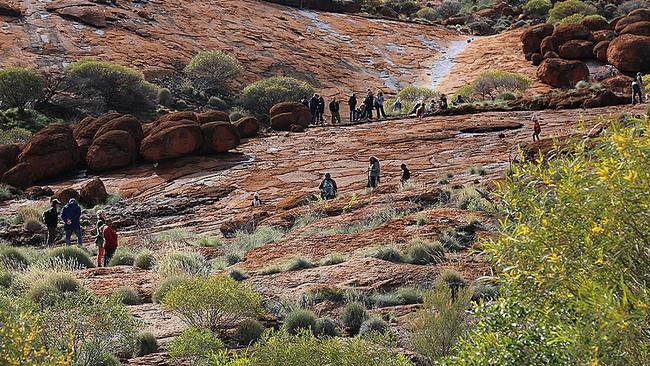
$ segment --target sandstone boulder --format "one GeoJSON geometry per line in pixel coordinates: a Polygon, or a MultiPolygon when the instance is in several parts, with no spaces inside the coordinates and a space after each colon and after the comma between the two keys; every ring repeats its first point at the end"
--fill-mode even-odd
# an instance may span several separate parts
{"type": "Polygon", "coordinates": [[[641,22],[636,22],[629,25],[624,28],[623,29],[620,33],[621,34],[629,34],[645,36],[650,36],[650,21],[639,21],[641,22]]]}
{"type": "Polygon", "coordinates": [[[591,32],[588,28],[581,24],[564,24],[556,26],[552,34],[556,39],[557,45],[561,45],[568,41],[572,40],[583,39],[587,39],[591,36],[591,32]]]}
{"type": "Polygon", "coordinates": [[[608,90],[602,90],[592,97],[584,101],[583,108],[593,108],[625,104],[629,102],[629,97],[625,96],[618,95],[608,90]]]}
{"type": "Polygon", "coordinates": [[[552,36],[546,36],[542,41],[540,45],[540,52],[543,56],[544,55],[548,52],[557,52],[558,50],[556,42],[556,38],[552,36]]]}
{"type": "Polygon", "coordinates": [[[201,125],[201,130],[203,134],[203,151],[210,153],[223,153],[235,148],[240,144],[240,138],[238,128],[229,122],[212,122],[201,125]]]}
{"type": "Polygon", "coordinates": [[[625,34],[619,36],[610,43],[607,52],[607,61],[621,71],[626,72],[646,72],[650,71],[650,36],[641,36],[629,34],[625,34]]]}
{"type": "Polygon", "coordinates": [[[601,83],[607,90],[624,95],[631,95],[631,88],[632,78],[624,75],[619,75],[617,76],[611,77],[604,80],[601,83]]]}
{"type": "Polygon", "coordinates": [[[138,144],[134,139],[132,134],[126,131],[118,129],[106,132],[94,140],[87,153],[86,161],[89,169],[93,171],[106,171],[126,167],[134,163],[136,160],[138,152],[138,144]]]}
{"type": "Polygon", "coordinates": [[[3,0],[0,0],[0,16],[17,17],[23,16],[22,15],[22,10],[18,7],[15,5],[11,3],[9,3],[3,0]]]}
{"type": "Polygon", "coordinates": [[[532,64],[536,66],[540,65],[542,61],[544,58],[542,54],[538,53],[533,53],[531,56],[531,60],[532,64]]]}
{"type": "Polygon", "coordinates": [[[248,116],[250,117],[244,117],[240,119],[233,123],[239,131],[240,137],[245,138],[256,136],[259,131],[260,126],[256,118],[248,116]]]}
{"type": "Polygon", "coordinates": [[[21,152],[17,158],[17,165],[3,175],[3,182],[22,189],[28,188],[34,181],[54,178],[62,174],[73,170],[80,161],[78,147],[71,128],[62,124],[51,124],[34,135],[28,143],[22,148],[21,152]],[[21,171],[25,169],[29,170],[29,172],[21,171]]]}
{"type": "Polygon", "coordinates": [[[556,52],[550,51],[546,53],[545,53],[543,57],[544,59],[551,58],[559,58],[559,56],[556,52]]]}
{"type": "Polygon", "coordinates": [[[290,126],[300,126],[304,128],[308,126],[311,120],[311,114],[308,108],[301,103],[295,102],[283,102],[272,107],[270,111],[270,120],[271,128],[277,131],[291,131],[292,127],[290,126]]]}
{"type": "Polygon", "coordinates": [[[127,132],[132,136],[137,145],[139,144],[143,138],[143,133],[142,126],[138,119],[130,115],[126,115],[111,120],[103,125],[95,134],[94,139],[96,139],[107,133],[111,131],[119,130],[127,132]]]}
{"type": "Polygon", "coordinates": [[[173,121],[179,121],[183,120],[190,121],[198,121],[197,117],[195,113],[191,111],[181,111],[179,112],[175,112],[169,113],[160,117],[154,125],[156,125],[164,122],[173,121]]]}
{"type": "Polygon", "coordinates": [[[199,149],[203,142],[203,137],[200,126],[194,121],[190,120],[182,120],[178,121],[169,121],[161,123],[152,129],[142,142],[140,149],[140,154],[146,161],[157,162],[184,156],[191,154],[199,149]]]}
{"type": "Polygon", "coordinates": [[[545,37],[549,36],[553,33],[554,29],[553,25],[547,24],[540,24],[542,25],[535,26],[529,29],[522,33],[520,39],[522,43],[522,49],[524,54],[535,53],[540,52],[540,45],[542,41],[545,37]]]}
{"type": "Polygon", "coordinates": [[[602,31],[597,31],[592,33],[594,41],[596,43],[604,41],[610,41],[614,39],[617,35],[615,31],[609,30],[600,30],[602,31]]]}
{"type": "Polygon", "coordinates": [[[102,115],[99,118],[87,117],[81,120],[74,128],[74,138],[77,140],[84,139],[88,139],[92,140],[99,129],[105,124],[110,121],[123,115],[113,112],[102,115]]]}
{"type": "Polygon", "coordinates": [[[64,204],[69,203],[70,199],[74,199],[80,202],[80,195],[78,191],[70,187],[66,188],[64,188],[59,190],[54,193],[54,197],[64,204]]]}
{"type": "Polygon", "coordinates": [[[230,122],[229,116],[228,112],[215,110],[210,110],[212,111],[208,111],[198,114],[197,115],[197,120],[199,124],[203,124],[213,122],[223,121],[224,122],[230,122]]]}
{"type": "Polygon", "coordinates": [[[550,58],[544,60],[538,68],[537,71],[537,77],[543,82],[552,86],[566,88],[574,87],[576,83],[582,80],[588,80],[589,76],[589,69],[583,62],[572,60],[566,60],[558,58],[550,58]]]}
{"type": "Polygon", "coordinates": [[[606,19],[598,17],[587,17],[582,21],[582,25],[583,25],[592,31],[596,31],[605,30],[610,28],[610,24],[608,23],[606,19]]]}
{"type": "Polygon", "coordinates": [[[47,5],[45,10],[58,14],[59,16],[77,21],[99,28],[107,26],[106,12],[104,7],[96,5],[94,3],[82,0],[57,0],[47,5]]]}
{"type": "Polygon", "coordinates": [[[559,49],[559,54],[561,58],[572,60],[580,60],[593,58],[593,50],[594,46],[592,42],[585,40],[570,40],[563,44],[559,49]]]}
{"type": "Polygon", "coordinates": [[[6,145],[0,145],[0,177],[6,172],[15,166],[17,158],[20,153],[20,145],[16,144],[8,144],[6,145]]]}
{"type": "Polygon", "coordinates": [[[30,199],[35,200],[39,199],[43,197],[50,197],[54,195],[53,191],[50,187],[46,186],[33,186],[25,190],[25,195],[30,199]]]}
{"type": "Polygon", "coordinates": [[[80,196],[80,201],[84,206],[89,207],[93,207],[96,205],[105,203],[108,197],[108,193],[107,192],[104,184],[100,178],[96,177],[83,184],[79,192],[80,196]]]}
{"type": "Polygon", "coordinates": [[[628,26],[632,24],[637,22],[650,21],[650,7],[645,9],[637,9],[631,12],[626,16],[622,18],[617,21],[614,28],[616,32],[620,33],[628,26]]]}
{"type": "Polygon", "coordinates": [[[598,60],[602,62],[607,63],[607,50],[609,46],[610,42],[611,41],[600,41],[593,49],[593,53],[598,60]]]}

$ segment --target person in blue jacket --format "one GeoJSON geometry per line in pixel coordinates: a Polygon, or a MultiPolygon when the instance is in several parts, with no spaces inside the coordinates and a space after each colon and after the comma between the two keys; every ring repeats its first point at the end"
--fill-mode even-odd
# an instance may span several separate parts
{"type": "Polygon", "coordinates": [[[74,232],[77,238],[77,243],[80,247],[83,244],[82,235],[80,224],[81,208],[75,199],[71,199],[63,208],[61,212],[61,217],[64,223],[65,241],[68,246],[71,244],[71,236],[74,232]]]}

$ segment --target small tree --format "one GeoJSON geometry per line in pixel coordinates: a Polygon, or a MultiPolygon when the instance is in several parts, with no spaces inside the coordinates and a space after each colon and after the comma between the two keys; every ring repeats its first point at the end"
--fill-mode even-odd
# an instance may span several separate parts
{"type": "Polygon", "coordinates": [[[507,92],[520,92],[525,90],[531,85],[531,80],[523,74],[512,73],[503,71],[487,71],[482,73],[474,79],[470,85],[459,89],[457,93],[469,97],[476,97],[480,99],[485,99],[489,98],[493,100],[502,93],[507,92]]]}
{"type": "Polygon", "coordinates": [[[238,60],[231,56],[221,51],[205,51],[197,54],[184,69],[184,72],[195,88],[204,91],[212,91],[221,92],[225,90],[227,80],[235,76],[241,71],[242,67],[238,60]]]}
{"type": "Polygon", "coordinates": [[[209,277],[205,276],[196,278],[186,283],[182,283],[171,289],[164,298],[163,302],[166,309],[175,313],[187,324],[199,328],[207,328],[214,332],[222,332],[237,321],[245,317],[256,316],[262,312],[261,297],[247,285],[234,280],[228,276],[209,277]]]}
{"type": "Polygon", "coordinates": [[[549,12],[548,22],[553,24],[557,23],[566,18],[575,14],[579,14],[583,16],[597,14],[598,11],[597,8],[592,5],[579,0],[568,0],[561,2],[557,2],[549,12]]]}
{"type": "Polygon", "coordinates": [[[255,114],[258,119],[264,120],[268,119],[268,114],[271,107],[280,102],[294,101],[298,101],[302,98],[311,96],[314,92],[314,88],[306,82],[289,77],[272,77],[252,83],[243,90],[241,100],[244,107],[255,114]]]}
{"type": "Polygon", "coordinates": [[[435,8],[437,15],[437,19],[446,19],[452,17],[456,15],[461,11],[462,7],[461,2],[454,0],[444,0],[435,8]]]}
{"type": "Polygon", "coordinates": [[[530,0],[525,4],[523,5],[523,9],[528,16],[540,18],[545,18],[548,14],[549,10],[553,7],[553,5],[550,0],[530,0]]]}
{"type": "Polygon", "coordinates": [[[12,67],[0,71],[0,107],[5,108],[18,108],[22,111],[27,107],[32,105],[42,98],[44,95],[45,82],[42,76],[35,71],[23,68],[16,68],[12,67]]]}
{"type": "Polygon", "coordinates": [[[134,69],[104,61],[100,61],[89,59],[84,59],[70,65],[66,70],[66,75],[72,90],[86,105],[89,101],[97,103],[91,108],[99,112],[111,109],[127,113],[146,113],[154,109],[157,101],[157,88],[145,80],[142,73],[134,69]]]}

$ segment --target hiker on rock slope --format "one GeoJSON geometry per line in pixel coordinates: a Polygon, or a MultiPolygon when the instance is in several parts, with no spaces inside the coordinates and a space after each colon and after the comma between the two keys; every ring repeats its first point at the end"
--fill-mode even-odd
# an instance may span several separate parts
{"type": "Polygon", "coordinates": [[[56,240],[57,235],[58,217],[58,206],[61,202],[57,199],[53,199],[51,202],[51,207],[42,214],[43,221],[47,228],[48,232],[46,242],[47,245],[52,245],[56,240]]]}
{"type": "Polygon", "coordinates": [[[118,245],[118,238],[117,233],[114,228],[111,220],[107,220],[105,224],[102,229],[103,240],[104,252],[104,266],[107,267],[110,261],[114,255],[117,249],[118,245]]]}
{"type": "Polygon", "coordinates": [[[103,227],[105,224],[105,219],[103,211],[98,211],[96,217],[97,217],[95,239],[95,243],[98,249],[97,258],[97,267],[101,267],[104,263],[103,261],[105,253],[103,231],[103,227]]]}
{"type": "Polygon", "coordinates": [[[637,73],[636,77],[633,79],[632,84],[632,105],[636,104],[636,98],[638,94],[638,97],[639,103],[643,103],[644,101],[643,89],[644,89],[641,73],[637,73]]]}
{"type": "Polygon", "coordinates": [[[377,158],[372,155],[369,159],[370,164],[368,168],[368,188],[376,188],[380,182],[380,164],[377,158]]]}
{"type": "Polygon", "coordinates": [[[348,101],[348,105],[350,112],[350,122],[352,122],[356,121],[358,117],[356,112],[357,102],[356,95],[354,92],[350,97],[348,101]]]}
{"type": "Polygon", "coordinates": [[[331,113],[331,123],[332,125],[341,123],[341,119],[339,109],[340,111],[340,105],[335,96],[334,98],[333,96],[332,100],[329,105],[329,109],[331,113]]]}
{"type": "Polygon", "coordinates": [[[77,238],[77,243],[80,247],[83,244],[82,235],[80,224],[81,208],[75,199],[71,199],[63,208],[61,212],[61,217],[64,223],[64,228],[66,245],[69,246],[71,243],[71,238],[73,232],[77,238]]]}
{"type": "Polygon", "coordinates": [[[540,139],[541,129],[541,125],[540,125],[538,116],[537,115],[533,115],[531,119],[533,123],[533,141],[537,140],[538,142],[540,139]]]}
{"type": "Polygon", "coordinates": [[[336,183],[331,177],[330,173],[326,173],[324,179],[321,183],[319,187],[321,197],[323,200],[327,200],[334,199],[336,196],[338,188],[336,183]]]}

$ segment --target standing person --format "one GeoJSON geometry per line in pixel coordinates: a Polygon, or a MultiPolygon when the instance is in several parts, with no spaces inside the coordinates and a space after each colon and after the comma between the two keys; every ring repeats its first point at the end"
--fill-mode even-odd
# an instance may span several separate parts
{"type": "Polygon", "coordinates": [[[95,243],[98,248],[97,261],[97,267],[101,267],[103,264],[103,260],[105,253],[104,245],[103,228],[105,224],[105,217],[103,211],[98,211],[96,217],[97,217],[95,239],[95,243]]]}
{"type": "Polygon", "coordinates": [[[318,103],[318,119],[321,125],[325,124],[324,123],[324,118],[325,102],[324,98],[320,95],[319,94],[318,103]]]}
{"type": "Polygon", "coordinates": [[[639,103],[643,103],[644,99],[643,98],[642,85],[642,81],[641,74],[637,73],[636,77],[633,79],[632,84],[632,105],[636,104],[636,97],[638,94],[639,102],[639,103]]]}
{"type": "Polygon", "coordinates": [[[330,173],[325,173],[325,177],[319,186],[320,195],[323,200],[329,200],[335,198],[337,193],[338,188],[336,182],[331,177],[330,173]]]}
{"type": "Polygon", "coordinates": [[[539,121],[539,117],[538,119],[537,115],[533,115],[531,119],[533,122],[533,141],[537,140],[537,141],[541,140],[539,136],[541,132],[541,127],[539,121]]]}
{"type": "Polygon", "coordinates": [[[307,97],[303,97],[300,101],[300,103],[309,108],[309,101],[307,97]]]}
{"type": "Polygon", "coordinates": [[[47,210],[43,212],[42,217],[43,221],[47,228],[48,232],[46,242],[47,245],[53,245],[56,240],[57,235],[58,217],[58,206],[61,202],[57,199],[53,199],[51,202],[51,207],[47,210]]]}
{"type": "Polygon", "coordinates": [[[102,229],[103,238],[104,254],[104,266],[107,267],[109,263],[116,251],[118,246],[118,238],[117,233],[114,228],[111,220],[107,220],[105,224],[102,229]]]}
{"type": "Polygon", "coordinates": [[[415,113],[416,117],[420,119],[421,120],[424,114],[426,106],[424,100],[420,100],[416,106],[415,113]]]}
{"type": "Polygon", "coordinates": [[[393,107],[393,111],[400,113],[401,112],[402,106],[401,101],[397,98],[394,103],[392,109],[393,107]]]}
{"type": "Polygon", "coordinates": [[[318,112],[319,96],[316,92],[309,101],[309,108],[311,115],[311,125],[315,125],[318,119],[318,112]]]}
{"type": "Polygon", "coordinates": [[[357,102],[356,95],[354,92],[350,97],[348,101],[348,105],[350,112],[350,122],[352,122],[356,121],[358,117],[356,111],[357,102]]]}
{"type": "Polygon", "coordinates": [[[61,217],[64,223],[64,228],[66,245],[69,246],[71,243],[71,236],[74,232],[77,238],[77,243],[80,247],[83,244],[82,235],[80,224],[81,208],[75,199],[71,199],[63,208],[61,212],[61,217]]]}
{"type": "Polygon", "coordinates": [[[376,188],[380,182],[380,164],[377,158],[372,155],[369,159],[370,164],[368,168],[368,188],[376,188]]]}
{"type": "Polygon", "coordinates": [[[262,205],[263,204],[259,196],[259,193],[257,192],[256,191],[253,195],[252,206],[254,207],[258,207],[262,205]]]}
{"type": "Polygon", "coordinates": [[[384,100],[385,102],[383,91],[378,89],[377,94],[375,100],[375,107],[377,114],[377,118],[386,118],[386,115],[384,109],[384,100]]]}
{"type": "Polygon", "coordinates": [[[400,180],[401,184],[404,185],[410,178],[410,171],[405,163],[402,163],[401,166],[402,174],[400,180]]]}
{"type": "Polygon", "coordinates": [[[331,121],[332,125],[341,123],[341,118],[339,110],[340,110],[340,105],[335,96],[334,98],[333,96],[332,100],[329,105],[329,109],[331,113],[331,121]]]}
{"type": "Polygon", "coordinates": [[[364,114],[363,118],[366,119],[372,120],[372,114],[374,103],[374,97],[372,91],[368,88],[367,93],[367,94],[364,100],[365,108],[364,114]]]}
{"type": "Polygon", "coordinates": [[[448,107],[448,103],[447,98],[445,94],[442,94],[440,97],[440,105],[439,105],[441,110],[446,110],[448,107]]]}

